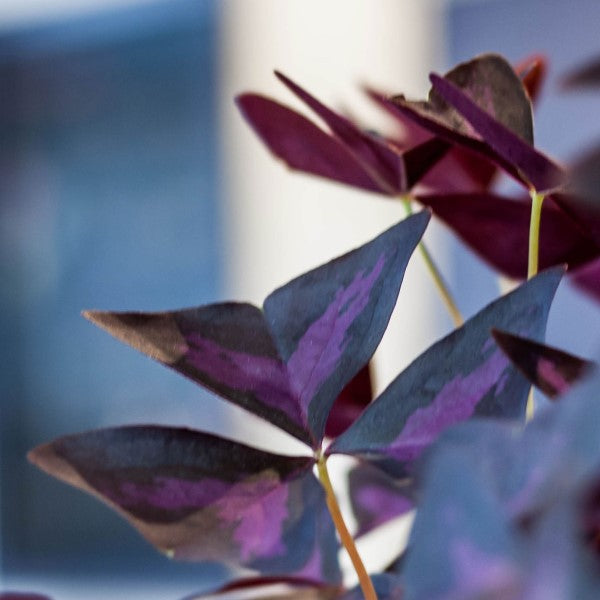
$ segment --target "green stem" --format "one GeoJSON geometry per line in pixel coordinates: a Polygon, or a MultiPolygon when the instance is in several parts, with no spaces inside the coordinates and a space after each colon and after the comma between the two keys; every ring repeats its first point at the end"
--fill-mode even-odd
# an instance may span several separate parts
{"type": "MultiPolygon", "coordinates": [[[[450,291],[431,255],[423,240],[418,244],[419,250],[429,272],[452,319],[456,327],[460,327],[464,324],[464,320],[450,291]]],[[[401,196],[407,215],[412,215],[412,202],[409,195],[401,196]]]]}
{"type": "Polygon", "coordinates": [[[326,502],[330,513],[342,543],[348,553],[359,579],[359,583],[361,587],[365,600],[377,600],[377,596],[372,582],[361,559],[352,536],[348,530],[343,519],[329,476],[326,464],[327,458],[321,454],[317,454],[317,466],[319,479],[326,493],[326,502]]]}
{"type": "Polygon", "coordinates": [[[530,191],[532,202],[530,223],[529,236],[528,270],[527,275],[528,280],[538,273],[539,248],[540,226],[542,205],[545,195],[542,193],[538,193],[534,190],[530,191]]]}
{"type": "MultiPolygon", "coordinates": [[[[530,192],[532,202],[531,211],[529,235],[528,264],[527,278],[530,279],[538,273],[539,253],[540,227],[542,206],[545,195],[532,189],[530,192]]],[[[529,393],[526,410],[526,421],[532,420],[534,413],[534,407],[533,388],[531,388],[529,393]]]]}

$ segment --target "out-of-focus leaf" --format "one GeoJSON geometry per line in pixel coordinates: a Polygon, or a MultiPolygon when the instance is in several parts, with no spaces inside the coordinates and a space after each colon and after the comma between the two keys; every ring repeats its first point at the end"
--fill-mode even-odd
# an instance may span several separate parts
{"type": "Polygon", "coordinates": [[[32,450],[28,456],[32,462],[50,474],[101,499],[122,514],[149,542],[173,558],[195,561],[217,561],[225,564],[253,569],[263,574],[292,576],[333,583],[339,583],[340,575],[336,554],[338,547],[332,522],[327,512],[323,491],[311,471],[314,460],[310,457],[291,457],[272,454],[206,433],[184,429],[138,426],[100,430],[62,438],[32,450]]]}
{"type": "Polygon", "coordinates": [[[285,106],[265,97],[248,93],[237,97],[237,104],[247,121],[273,154],[282,160],[292,169],[319,176],[373,192],[385,193],[374,179],[348,149],[341,142],[322,130],[305,117],[285,106]]]}
{"type": "Polygon", "coordinates": [[[597,56],[580,66],[574,69],[565,76],[562,81],[563,86],[568,89],[590,87],[596,87],[600,86],[600,57],[597,56]]]}
{"type": "MultiPolygon", "coordinates": [[[[441,219],[470,247],[486,262],[509,277],[519,279],[525,278],[527,274],[527,265],[530,213],[531,209],[530,203],[504,197],[489,193],[467,194],[419,194],[417,200],[429,208],[441,219]]],[[[546,198],[542,206],[539,257],[540,268],[543,269],[560,264],[567,264],[570,268],[582,265],[600,255],[600,246],[578,223],[555,204],[552,196],[546,198]]]]}
{"type": "Polygon", "coordinates": [[[508,521],[489,481],[480,470],[472,469],[472,460],[468,453],[450,449],[444,453],[438,452],[429,465],[422,498],[409,541],[409,551],[402,574],[406,592],[405,600],[503,600],[517,598],[521,578],[517,550],[508,521]]]}
{"type": "Polygon", "coordinates": [[[395,304],[407,263],[429,220],[429,214],[424,212],[403,221],[368,243],[324,265],[302,275],[270,294],[264,302],[264,312],[249,304],[224,303],[177,311],[158,313],[123,313],[92,311],[84,313],[86,317],[119,339],[213,391],[281,428],[315,448],[320,445],[331,406],[344,388],[369,360],[382,337],[395,304]]]}
{"type": "Polygon", "coordinates": [[[414,488],[410,481],[399,482],[391,478],[379,469],[371,466],[367,463],[361,463],[353,468],[349,473],[349,492],[352,510],[357,524],[356,537],[361,536],[394,518],[407,513],[414,508],[414,488]]]}
{"type": "Polygon", "coordinates": [[[577,269],[572,275],[571,280],[576,286],[596,300],[600,302],[600,258],[599,258],[577,269]]]}
{"type": "Polygon", "coordinates": [[[538,98],[546,76],[547,64],[546,58],[541,55],[534,55],[524,59],[515,65],[515,71],[521,80],[526,91],[531,101],[535,103],[538,98]]]}
{"type": "Polygon", "coordinates": [[[585,375],[593,367],[593,363],[575,356],[563,351],[522,337],[513,335],[503,331],[493,330],[492,334],[497,344],[502,349],[512,362],[531,383],[540,389],[548,396],[553,399],[565,393],[571,386],[575,382],[585,375]]]}
{"type": "Polygon", "coordinates": [[[316,586],[314,582],[291,577],[256,577],[252,578],[239,578],[216,589],[206,591],[188,596],[182,600],[238,600],[242,592],[244,600],[332,600],[339,597],[343,592],[341,586],[322,585],[316,586]]]}
{"type": "Polygon", "coordinates": [[[355,455],[374,462],[395,476],[403,476],[413,461],[447,428],[475,416],[484,416],[519,419],[524,417],[529,385],[526,379],[515,369],[491,336],[491,328],[505,329],[515,334],[538,339],[543,338],[549,308],[563,269],[553,269],[544,272],[525,283],[511,293],[493,302],[459,328],[432,346],[395,379],[381,395],[371,403],[356,422],[330,446],[327,452],[355,455]]]}
{"type": "MultiPolygon", "coordinates": [[[[402,582],[398,576],[391,574],[374,574],[371,578],[378,600],[405,600],[402,582]]],[[[349,591],[340,598],[340,600],[363,600],[364,596],[360,587],[356,586],[355,588],[349,591]]]]}
{"type": "Polygon", "coordinates": [[[373,393],[371,371],[371,365],[369,363],[359,371],[355,377],[349,382],[336,399],[331,410],[326,423],[325,436],[332,438],[339,436],[344,431],[355,421],[365,408],[373,399],[373,393]]]}
{"type": "MultiPolygon", "coordinates": [[[[468,122],[482,139],[507,163],[513,165],[522,180],[528,183],[539,192],[544,192],[555,189],[565,182],[565,174],[561,167],[533,147],[533,137],[522,135],[520,131],[503,123],[501,119],[497,119],[448,79],[432,74],[430,78],[434,89],[443,99],[457,110],[468,122]]],[[[506,102],[505,106],[512,108],[510,102],[506,102]]],[[[487,94],[483,89],[483,98],[487,94]]],[[[486,92],[491,95],[491,90],[486,92]]]]}

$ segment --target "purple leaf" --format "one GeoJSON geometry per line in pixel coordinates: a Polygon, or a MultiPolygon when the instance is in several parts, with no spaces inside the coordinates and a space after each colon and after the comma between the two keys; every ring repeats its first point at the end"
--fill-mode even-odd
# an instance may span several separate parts
{"type": "Polygon", "coordinates": [[[323,120],[331,130],[334,135],[345,145],[378,183],[382,189],[393,195],[402,182],[406,180],[403,161],[400,154],[389,147],[379,139],[358,129],[352,122],[331,110],[280,72],[274,72],[278,79],[323,120]]]}
{"type": "MultiPolygon", "coordinates": [[[[491,194],[462,194],[418,195],[416,200],[433,210],[434,214],[444,221],[454,232],[486,262],[509,277],[520,279],[526,278],[530,214],[531,210],[530,203],[491,194]]],[[[577,267],[600,255],[600,247],[578,223],[555,204],[552,196],[545,199],[542,208],[539,259],[540,268],[544,269],[559,264],[566,264],[570,267],[577,267]]]]}
{"type": "Polygon", "coordinates": [[[568,73],[562,80],[563,86],[568,89],[590,87],[596,87],[600,86],[600,57],[597,56],[568,73]]]}
{"type": "Polygon", "coordinates": [[[327,452],[349,454],[372,461],[396,477],[406,476],[412,462],[448,427],[477,416],[490,416],[511,419],[523,419],[530,384],[513,366],[493,340],[490,330],[494,327],[507,330],[512,333],[538,339],[543,337],[549,308],[562,273],[561,268],[544,272],[523,284],[513,292],[493,302],[459,328],[432,346],[395,379],[381,395],[371,403],[356,422],[330,446],[327,452]]]}
{"type": "Polygon", "coordinates": [[[338,547],[332,522],[327,512],[323,491],[311,471],[314,460],[310,457],[291,457],[272,454],[206,433],[184,429],[138,426],[100,430],[62,438],[32,450],[28,456],[34,464],[61,480],[99,497],[124,516],[149,542],[173,558],[194,561],[216,561],[230,565],[249,568],[264,574],[293,576],[338,584],[340,576],[336,555],[338,547]]]}
{"type": "Polygon", "coordinates": [[[245,118],[274,155],[281,159],[292,169],[327,178],[355,187],[374,192],[385,193],[363,166],[343,144],[322,130],[300,114],[270,99],[254,94],[243,94],[237,98],[237,104],[245,118]]]}
{"type": "Polygon", "coordinates": [[[352,469],[349,474],[349,492],[352,510],[358,526],[355,537],[359,537],[394,518],[405,514],[414,508],[414,487],[410,481],[399,482],[389,477],[379,469],[371,466],[367,463],[361,463],[352,469]]]}
{"type": "Polygon", "coordinates": [[[315,448],[320,446],[329,412],[335,399],[372,356],[384,332],[395,304],[407,263],[429,220],[429,213],[420,213],[398,224],[363,246],[296,278],[267,297],[263,311],[248,304],[226,303],[164,313],[121,313],[90,311],[84,315],[117,338],[286,431],[315,448]]]}
{"type": "Polygon", "coordinates": [[[22,592],[2,592],[0,595],[0,600],[52,600],[47,596],[37,594],[22,592]]]}
{"type": "Polygon", "coordinates": [[[331,410],[326,423],[325,436],[332,438],[336,437],[345,431],[358,417],[373,398],[371,370],[370,362],[359,371],[355,377],[349,382],[336,399],[331,410]]]}
{"type": "Polygon", "coordinates": [[[561,350],[521,337],[493,329],[492,334],[497,344],[512,362],[531,383],[543,391],[547,396],[554,399],[568,391],[572,384],[581,378],[593,367],[593,363],[567,353],[561,350]]]}
{"type": "Polygon", "coordinates": [[[514,166],[523,180],[527,182],[537,191],[544,192],[557,188],[564,182],[565,174],[559,166],[533,147],[533,139],[521,135],[513,129],[493,117],[452,82],[432,73],[430,77],[434,89],[463,116],[487,144],[505,161],[514,166]]]}
{"type": "Polygon", "coordinates": [[[481,470],[473,469],[471,456],[466,451],[448,450],[444,453],[438,452],[428,467],[423,496],[409,540],[409,549],[403,571],[406,596],[414,600],[479,600],[483,598],[494,600],[517,598],[522,576],[517,547],[510,525],[495,494],[490,481],[481,470]]]}

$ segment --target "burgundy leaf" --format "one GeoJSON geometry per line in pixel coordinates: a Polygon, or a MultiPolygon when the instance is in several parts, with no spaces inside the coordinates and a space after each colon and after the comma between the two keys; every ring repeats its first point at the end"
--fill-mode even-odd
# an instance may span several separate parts
{"type": "Polygon", "coordinates": [[[405,514],[414,508],[414,485],[408,481],[400,482],[391,478],[379,469],[371,466],[367,463],[361,463],[352,469],[349,474],[349,491],[352,510],[357,523],[356,537],[359,537],[394,518],[405,514]]]}
{"type": "Polygon", "coordinates": [[[254,94],[243,94],[237,98],[237,104],[245,118],[273,154],[284,161],[290,168],[326,178],[373,192],[385,193],[363,166],[341,142],[329,135],[300,114],[270,99],[254,94]]]}
{"type": "Polygon", "coordinates": [[[148,541],[173,558],[195,561],[215,561],[239,567],[246,567],[268,575],[284,575],[334,583],[339,583],[340,574],[337,564],[337,543],[332,522],[327,512],[321,487],[311,472],[314,461],[312,457],[288,457],[262,451],[210,434],[185,429],[138,426],[100,430],[62,438],[32,450],[28,458],[43,470],[72,485],[97,496],[124,516],[148,541]],[[306,541],[302,544],[296,543],[299,538],[306,541]]]}
{"type": "MultiPolygon", "coordinates": [[[[432,209],[435,215],[441,219],[471,248],[486,262],[509,277],[519,279],[526,278],[531,207],[529,202],[516,200],[489,193],[474,193],[470,194],[449,194],[431,195],[419,194],[416,199],[424,205],[432,209]]],[[[576,268],[600,255],[600,248],[578,223],[557,206],[552,196],[545,199],[542,208],[540,235],[539,263],[541,270],[562,263],[576,268]]]]}
{"type": "Polygon", "coordinates": [[[492,334],[497,344],[527,379],[551,398],[554,399],[563,394],[578,380],[586,374],[593,366],[592,362],[585,360],[558,349],[518,336],[494,329],[492,334]]]}
{"type": "Polygon", "coordinates": [[[86,317],[119,339],[213,391],[272,423],[316,449],[320,446],[329,412],[335,399],[372,356],[384,332],[395,304],[407,263],[429,220],[429,213],[420,213],[391,228],[367,244],[297,278],[270,294],[264,302],[264,312],[249,304],[225,303],[163,313],[121,313],[94,311],[84,313],[86,317]]]}
{"type": "Polygon", "coordinates": [[[562,273],[561,268],[544,272],[523,284],[513,292],[493,302],[459,328],[432,346],[395,379],[381,395],[371,403],[356,422],[328,448],[327,453],[351,454],[373,462],[396,477],[407,476],[411,464],[446,428],[476,416],[491,416],[509,419],[523,419],[530,385],[513,366],[493,340],[490,330],[494,327],[536,339],[542,338],[550,305],[562,273]]]}
{"type": "Polygon", "coordinates": [[[403,162],[400,154],[392,149],[378,138],[363,132],[349,120],[331,110],[291,80],[281,73],[275,72],[280,81],[317,114],[327,125],[335,136],[345,145],[367,170],[383,189],[393,195],[406,179],[403,162]]]}
{"type": "Polygon", "coordinates": [[[533,136],[524,136],[491,115],[460,89],[450,81],[432,73],[430,77],[434,89],[451,105],[461,114],[481,137],[503,160],[514,166],[522,179],[527,182],[537,191],[544,192],[557,188],[564,182],[565,176],[564,172],[559,166],[533,147],[533,136]]]}
{"type": "Polygon", "coordinates": [[[355,377],[348,383],[334,403],[326,423],[325,436],[332,438],[337,437],[353,423],[373,398],[371,371],[371,364],[369,363],[359,371],[355,377]]]}
{"type": "Polygon", "coordinates": [[[596,87],[600,86],[600,57],[597,56],[568,73],[563,79],[563,85],[566,89],[589,87],[596,87]]]}
{"type": "Polygon", "coordinates": [[[545,57],[541,55],[534,55],[519,62],[515,67],[515,71],[521,80],[530,100],[535,103],[538,98],[546,76],[547,65],[547,61],[545,57]]]}

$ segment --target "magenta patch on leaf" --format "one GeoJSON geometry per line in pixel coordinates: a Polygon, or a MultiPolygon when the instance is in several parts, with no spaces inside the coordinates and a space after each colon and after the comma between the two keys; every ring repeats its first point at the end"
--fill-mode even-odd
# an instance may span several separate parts
{"type": "Polygon", "coordinates": [[[362,272],[358,273],[348,287],[340,289],[323,315],[308,328],[288,362],[288,368],[295,391],[298,395],[304,418],[306,419],[310,402],[326,379],[333,373],[347,345],[347,331],[368,304],[370,293],[385,265],[385,255],[381,255],[371,271],[366,275],[362,272]]]}
{"type": "Polygon", "coordinates": [[[417,409],[407,420],[402,432],[386,450],[386,454],[400,460],[413,460],[448,427],[466,420],[473,415],[478,404],[492,388],[496,387],[499,393],[503,386],[503,373],[509,364],[502,352],[496,351],[477,369],[466,376],[457,376],[446,384],[428,406],[417,409]]]}

